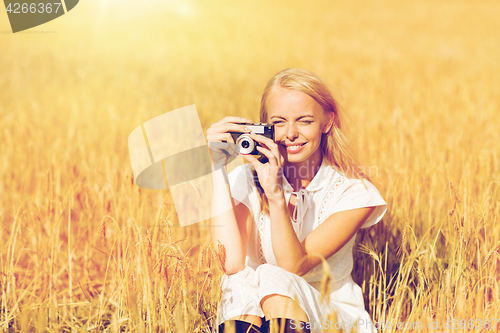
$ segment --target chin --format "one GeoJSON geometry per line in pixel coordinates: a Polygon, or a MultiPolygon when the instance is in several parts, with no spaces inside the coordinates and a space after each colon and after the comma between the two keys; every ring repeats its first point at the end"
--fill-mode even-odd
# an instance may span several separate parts
{"type": "Polygon", "coordinates": [[[298,154],[288,154],[285,152],[283,152],[287,155],[282,155],[287,163],[302,163],[307,161],[315,157],[315,156],[314,152],[307,151],[303,151],[298,154]]]}
{"type": "Polygon", "coordinates": [[[298,163],[306,161],[310,156],[309,157],[294,155],[286,157],[285,156],[285,161],[287,161],[289,163],[298,163]]]}

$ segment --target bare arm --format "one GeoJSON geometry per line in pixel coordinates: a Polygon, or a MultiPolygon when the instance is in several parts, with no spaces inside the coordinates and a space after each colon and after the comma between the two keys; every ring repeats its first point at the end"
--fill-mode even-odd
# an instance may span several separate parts
{"type": "Polygon", "coordinates": [[[339,250],[353,237],[376,207],[367,207],[334,213],[315,229],[300,243],[293,229],[288,210],[285,203],[284,196],[282,201],[278,196],[276,199],[270,199],[270,208],[272,243],[273,251],[277,261],[278,266],[298,275],[302,276],[321,263],[319,255],[327,259],[339,250]]]}
{"type": "Polygon", "coordinates": [[[244,122],[247,120],[237,117],[227,117],[212,126],[207,132],[207,141],[209,141],[210,153],[212,161],[212,176],[213,184],[212,207],[213,215],[211,219],[211,236],[213,241],[219,242],[224,246],[226,255],[224,266],[225,271],[227,275],[233,274],[245,268],[246,247],[248,238],[247,225],[249,223],[251,214],[245,205],[233,202],[229,186],[226,181],[227,177],[226,165],[222,166],[218,163],[225,158],[220,151],[215,150],[216,145],[210,145],[211,142],[220,143],[224,141],[234,143],[229,131],[242,131],[245,126],[234,124],[234,122],[244,122]]]}

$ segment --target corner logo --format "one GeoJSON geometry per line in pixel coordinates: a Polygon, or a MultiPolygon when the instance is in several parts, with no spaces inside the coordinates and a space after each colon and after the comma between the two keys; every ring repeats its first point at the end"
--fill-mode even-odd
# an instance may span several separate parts
{"type": "Polygon", "coordinates": [[[79,0],[54,0],[50,1],[46,0],[29,1],[21,0],[14,1],[10,0],[4,0],[4,2],[13,33],[25,30],[45,23],[61,16],[68,12],[76,6],[79,0]]]}
{"type": "MultiPolygon", "coordinates": [[[[223,171],[219,168],[213,172],[207,143],[195,105],[191,105],[165,113],[146,122],[134,129],[128,137],[129,152],[135,182],[139,187],[147,189],[169,189],[173,199],[176,212],[181,226],[185,226],[206,220],[232,209],[231,205],[224,205],[218,204],[216,209],[211,205],[214,193],[212,183],[213,174],[219,173],[219,177],[223,176],[223,171]]],[[[240,183],[241,202],[249,192],[248,186],[240,183]]],[[[243,162],[242,158],[237,159],[233,156],[226,162],[233,167],[243,162]]]]}

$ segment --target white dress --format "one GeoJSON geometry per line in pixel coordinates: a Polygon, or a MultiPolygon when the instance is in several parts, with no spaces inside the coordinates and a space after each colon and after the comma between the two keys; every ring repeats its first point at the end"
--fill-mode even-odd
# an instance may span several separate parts
{"type": "MultiPolygon", "coordinates": [[[[232,197],[247,206],[255,219],[249,236],[245,269],[235,274],[223,276],[221,283],[223,295],[219,308],[218,324],[241,314],[250,314],[265,317],[259,303],[266,295],[277,294],[295,299],[308,316],[312,332],[320,332],[322,328],[342,326],[347,333],[357,323],[357,332],[377,332],[364,307],[362,290],[351,278],[353,263],[352,250],[356,235],[327,260],[330,267],[331,291],[328,302],[321,302],[319,288],[323,272],[322,263],[302,277],[278,267],[272,250],[270,217],[261,212],[257,188],[253,180],[253,167],[248,163],[234,169],[228,176],[232,197]],[[327,319],[334,309],[337,313],[337,322],[332,322],[327,319]]],[[[347,178],[335,170],[323,159],[320,169],[307,187],[296,192],[283,176],[283,186],[287,204],[292,194],[297,194],[295,210],[292,219],[293,226],[300,242],[327,218],[334,213],[347,210],[373,206],[377,206],[361,228],[366,228],[379,222],[387,210],[387,206],[375,186],[365,180],[347,178]]]]}

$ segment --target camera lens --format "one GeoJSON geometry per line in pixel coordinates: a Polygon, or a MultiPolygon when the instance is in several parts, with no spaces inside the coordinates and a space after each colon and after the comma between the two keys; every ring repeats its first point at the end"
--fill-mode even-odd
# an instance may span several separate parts
{"type": "Polygon", "coordinates": [[[241,154],[249,154],[254,150],[255,144],[253,140],[247,134],[243,134],[236,139],[236,143],[238,147],[241,154]]]}

